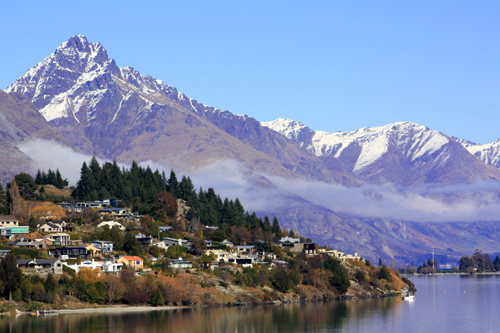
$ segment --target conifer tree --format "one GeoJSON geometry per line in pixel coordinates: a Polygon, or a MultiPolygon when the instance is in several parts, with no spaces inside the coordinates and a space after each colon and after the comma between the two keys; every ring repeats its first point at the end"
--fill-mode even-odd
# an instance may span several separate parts
{"type": "Polygon", "coordinates": [[[275,216],[273,220],[272,228],[272,232],[274,236],[274,237],[279,239],[282,238],[282,233],[277,217],[275,216]]]}
{"type": "Polygon", "coordinates": [[[100,183],[102,179],[102,170],[100,165],[95,156],[93,156],[89,164],[89,168],[92,174],[93,178],[96,183],[100,183]]]}
{"type": "Polygon", "coordinates": [[[93,191],[95,191],[95,182],[92,173],[85,162],[84,162],[81,169],[79,182],[78,180],[77,185],[72,194],[75,199],[82,200],[90,199],[93,191]]]}
{"type": "Polygon", "coordinates": [[[167,191],[173,194],[177,197],[178,195],[178,188],[179,184],[175,173],[173,169],[172,169],[170,173],[170,176],[168,180],[167,187],[167,191]]]}
{"type": "Polygon", "coordinates": [[[55,182],[53,185],[60,189],[63,189],[66,185],[67,187],[68,183],[67,179],[63,179],[59,170],[60,169],[57,169],[55,175],[55,182]]]}
{"type": "Polygon", "coordinates": [[[265,215],[263,227],[263,231],[266,232],[271,231],[272,229],[269,218],[267,215],[265,215]]]}
{"type": "Polygon", "coordinates": [[[44,184],[42,176],[40,169],[38,169],[35,179],[36,184],[38,185],[42,185],[44,184]]]}

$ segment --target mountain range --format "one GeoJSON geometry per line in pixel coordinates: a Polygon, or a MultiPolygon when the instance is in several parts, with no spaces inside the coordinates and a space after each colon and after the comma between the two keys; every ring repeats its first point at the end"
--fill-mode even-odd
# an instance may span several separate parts
{"type": "MultiPolygon", "coordinates": [[[[0,148],[4,157],[0,162],[0,181],[7,182],[20,170],[33,171],[37,166],[17,148],[21,143],[41,139],[54,141],[78,152],[120,162],[149,161],[193,174],[216,161],[238,161],[253,189],[273,189],[283,204],[262,209],[259,214],[275,214],[285,226],[323,243],[372,258],[381,257],[404,262],[435,247],[449,254],[458,255],[479,247],[486,251],[500,251],[500,242],[495,238],[500,230],[494,222],[465,221],[452,223],[422,223],[418,219],[377,216],[347,212],[319,203],[301,192],[277,186],[276,179],[355,190],[360,188],[371,203],[382,202],[387,195],[376,186],[391,184],[405,197],[405,191],[418,191],[429,186],[453,186],[488,182],[497,183],[500,178],[499,141],[488,145],[478,145],[457,139],[415,123],[401,122],[375,128],[364,128],[356,131],[330,133],[315,131],[296,121],[283,119],[262,123],[249,116],[241,116],[205,105],[183,94],[159,80],[142,74],[130,67],[118,67],[101,44],[88,42],[85,36],[79,35],[71,38],[0,93],[0,148]]],[[[427,193],[421,196],[448,203],[464,199],[463,195],[427,193]]]]}

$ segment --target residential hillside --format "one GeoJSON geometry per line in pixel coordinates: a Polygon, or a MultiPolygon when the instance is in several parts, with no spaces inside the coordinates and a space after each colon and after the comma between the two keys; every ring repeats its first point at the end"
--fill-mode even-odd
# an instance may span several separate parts
{"type": "Polygon", "coordinates": [[[3,285],[3,295],[18,309],[53,309],[86,307],[97,304],[204,305],[250,304],[315,301],[332,299],[397,295],[404,289],[412,289],[412,282],[400,277],[397,271],[382,265],[376,267],[356,253],[350,254],[321,246],[289,229],[282,229],[277,219],[261,218],[246,211],[238,200],[223,199],[211,189],[195,191],[190,178],[183,176],[179,182],[174,171],[168,176],[133,163],[130,169],[120,169],[110,162],[100,166],[95,158],[82,165],[80,179],[72,193],[73,201],[58,202],[58,198],[45,191],[43,170],[35,180],[25,173],[18,174],[9,185],[6,198],[0,197],[0,207],[8,206],[16,211],[0,216],[1,228],[0,252],[4,257],[0,263],[0,279],[3,285]],[[115,197],[111,199],[94,199],[104,193],[115,197]],[[130,197],[121,195],[130,192],[130,197]]]}

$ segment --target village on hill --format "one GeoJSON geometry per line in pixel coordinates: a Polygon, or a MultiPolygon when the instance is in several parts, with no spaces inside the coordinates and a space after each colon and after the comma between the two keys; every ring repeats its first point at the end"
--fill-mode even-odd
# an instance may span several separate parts
{"type": "Polygon", "coordinates": [[[166,174],[133,164],[130,170],[120,170],[115,163],[106,163],[101,167],[94,158],[88,166],[84,163],[78,184],[70,190],[58,171],[48,173],[56,176],[49,180],[47,174],[39,171],[35,179],[24,173],[17,175],[2,193],[0,200],[0,216],[1,254],[0,276],[3,280],[9,277],[15,282],[2,284],[4,296],[28,307],[60,308],[83,307],[89,304],[214,305],[249,303],[305,301],[357,297],[369,297],[395,294],[401,289],[411,287],[411,281],[401,279],[397,270],[383,266],[376,267],[359,256],[320,246],[290,230],[282,229],[277,219],[262,218],[245,211],[239,200],[221,199],[212,189],[195,191],[189,176],[179,181],[173,170],[167,180],[166,174]],[[104,195],[113,195],[113,199],[103,199],[104,195]],[[17,278],[12,278],[13,271],[18,273],[17,278]]]}

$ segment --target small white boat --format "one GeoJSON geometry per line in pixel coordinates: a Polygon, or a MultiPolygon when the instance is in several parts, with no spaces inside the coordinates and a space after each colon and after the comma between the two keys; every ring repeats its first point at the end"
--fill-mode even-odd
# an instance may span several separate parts
{"type": "Polygon", "coordinates": [[[410,301],[415,300],[415,296],[410,294],[403,296],[403,300],[408,301],[410,301]]]}

